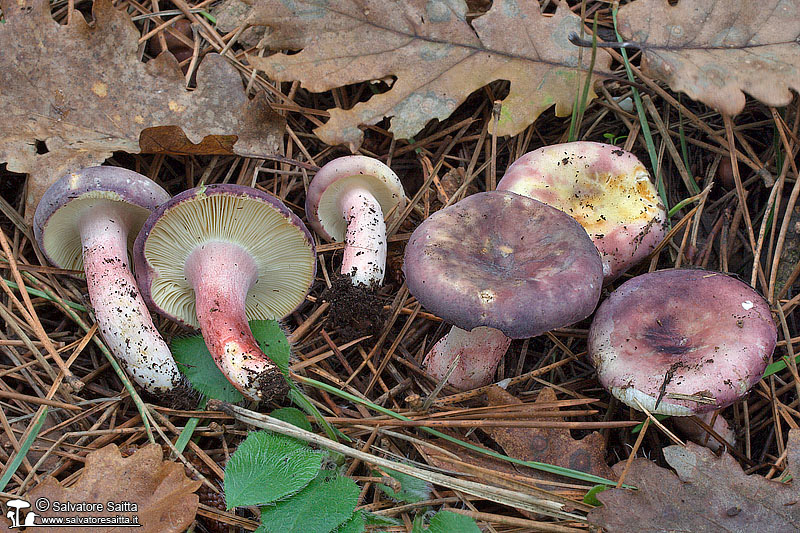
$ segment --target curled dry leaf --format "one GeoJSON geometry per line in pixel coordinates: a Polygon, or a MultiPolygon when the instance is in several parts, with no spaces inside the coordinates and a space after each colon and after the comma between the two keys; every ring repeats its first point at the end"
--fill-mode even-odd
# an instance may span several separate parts
{"type": "Polygon", "coordinates": [[[690,443],[685,447],[671,446],[664,449],[665,460],[676,470],[676,474],[641,457],[633,460],[625,481],[639,490],[613,489],[597,494],[603,506],[590,511],[588,520],[613,532],[651,532],[690,531],[694,533],[730,532],[753,533],[757,532],[786,533],[800,531],[800,429],[789,432],[787,470],[794,480],[789,483],[781,483],[756,475],[746,475],[732,456],[726,453],[719,458],[706,448],[690,443]]]}
{"type": "Polygon", "coordinates": [[[785,106],[793,99],[789,88],[800,92],[800,47],[796,39],[800,33],[800,0],[682,0],[675,5],[667,0],[638,0],[619,9],[619,31],[625,38],[640,43],[644,53],[642,65],[644,73],[667,83],[674,91],[681,91],[727,115],[739,113],[745,106],[745,92],[769,106],[785,106]]]}
{"type": "Polygon", "coordinates": [[[209,154],[270,154],[279,152],[283,127],[283,120],[270,109],[263,94],[247,99],[239,73],[222,56],[210,54],[198,65],[196,90],[186,91],[184,77],[174,57],[167,52],[144,64],[137,56],[139,32],[127,14],[114,8],[109,0],[97,0],[93,7],[94,23],[90,26],[79,12],[75,11],[69,24],[61,25],[53,20],[47,0],[0,0],[5,23],[0,26],[0,113],[0,162],[7,162],[9,170],[30,174],[25,210],[30,218],[43,191],[64,173],[80,167],[102,163],[113,151],[209,154]]]}
{"type": "MultiPolygon", "coordinates": [[[[359,126],[375,124],[385,117],[392,117],[390,130],[399,138],[408,138],[419,132],[431,118],[446,119],[469,94],[495,80],[510,80],[510,92],[502,103],[496,134],[513,136],[553,105],[558,116],[568,115],[587,74],[590,52],[580,50],[568,41],[569,32],[581,30],[579,17],[561,6],[553,16],[543,15],[536,0],[495,0],[488,12],[468,22],[465,0],[406,0],[398,3],[381,0],[254,0],[254,8],[246,23],[271,27],[264,41],[271,50],[303,50],[291,56],[281,53],[265,57],[248,56],[250,63],[279,81],[297,80],[310,91],[319,92],[354,83],[396,77],[390,89],[348,109],[330,109],[330,120],[314,132],[327,144],[347,143],[355,150],[364,138],[359,126]]],[[[611,57],[599,49],[594,71],[607,71],[611,57]]]]}
{"type": "MultiPolygon", "coordinates": [[[[72,516],[137,516],[141,527],[135,529],[139,533],[179,533],[185,531],[193,521],[198,507],[198,497],[194,492],[200,485],[202,481],[193,481],[186,477],[184,467],[174,462],[162,460],[162,448],[152,443],[138,450],[131,457],[123,458],[116,445],[111,444],[88,454],[82,475],[74,485],[66,487],[52,477],[48,477],[28,493],[27,500],[34,503],[40,498],[46,498],[51,504],[51,510],[43,511],[38,505],[36,511],[40,516],[35,523],[41,523],[41,517],[72,516]],[[56,501],[76,504],[80,502],[102,503],[104,510],[97,512],[56,512],[52,510],[52,504],[56,501]],[[106,509],[109,502],[129,502],[136,505],[137,509],[131,512],[106,509]]],[[[92,526],[91,531],[100,533],[116,531],[120,528],[92,526]]],[[[76,531],[75,527],[55,527],[47,529],[55,533],[76,531]]]]}

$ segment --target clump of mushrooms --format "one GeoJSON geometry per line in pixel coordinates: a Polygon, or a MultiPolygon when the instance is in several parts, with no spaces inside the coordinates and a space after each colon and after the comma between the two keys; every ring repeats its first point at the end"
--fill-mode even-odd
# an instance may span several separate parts
{"type": "Polygon", "coordinates": [[[510,166],[497,186],[497,190],[507,190],[533,198],[566,212],[582,225],[594,242],[602,257],[605,282],[611,281],[648,255],[665,236],[666,210],[644,166],[634,155],[615,146],[596,142],[581,141],[542,147],[521,157],[510,166]]]}
{"type": "Polygon", "coordinates": [[[253,188],[236,185],[211,185],[184,191],[162,205],[147,219],[134,245],[136,273],[144,298],[161,314],[186,325],[200,328],[206,344],[218,367],[238,390],[253,400],[268,400],[286,395],[288,385],[279,368],[263,353],[249,328],[248,319],[280,319],[295,310],[304,300],[314,279],[316,261],[313,241],[303,222],[278,199],[253,188]]]}
{"type": "MultiPolygon", "coordinates": [[[[703,270],[675,269],[644,274],[626,281],[599,306],[590,328],[588,343],[589,356],[597,371],[598,380],[613,396],[634,409],[674,416],[704,415],[728,406],[744,396],[761,378],[777,341],[777,331],[767,303],[757,292],[743,282],[721,273],[703,270]]],[[[724,429],[725,424],[721,421],[717,428],[724,429]]]]}
{"type": "Polygon", "coordinates": [[[490,383],[500,360],[508,348],[512,339],[533,337],[555,328],[572,324],[589,316],[597,304],[602,284],[602,268],[599,254],[583,228],[565,213],[535,200],[508,191],[496,191],[476,194],[433,214],[415,229],[406,247],[403,269],[409,290],[423,306],[454,326],[430,351],[425,360],[428,373],[441,381],[456,358],[460,358],[449,377],[449,383],[460,389],[469,389],[490,383]]]}
{"type": "Polygon", "coordinates": [[[58,267],[85,271],[89,295],[100,333],[110,350],[122,363],[135,382],[151,393],[162,394],[172,390],[181,382],[181,376],[168,347],[156,329],[146,306],[140,295],[129,265],[128,253],[135,237],[152,210],[169,199],[169,194],[147,177],[123,168],[103,166],[87,168],[63,176],[45,192],[34,214],[34,233],[45,258],[58,267]]]}

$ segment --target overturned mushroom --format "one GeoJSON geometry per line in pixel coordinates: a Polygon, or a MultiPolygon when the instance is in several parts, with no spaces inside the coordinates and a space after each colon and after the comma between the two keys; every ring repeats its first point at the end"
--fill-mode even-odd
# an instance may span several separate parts
{"type": "Polygon", "coordinates": [[[533,198],[566,212],[583,226],[594,242],[602,256],[605,282],[613,280],[650,253],[665,236],[666,211],[646,169],[634,155],[615,146],[601,143],[582,141],[542,147],[521,157],[510,166],[497,186],[497,190],[507,190],[533,198]]]}
{"type": "Polygon", "coordinates": [[[429,373],[441,380],[456,357],[460,359],[448,382],[457,387],[465,389],[488,384],[512,339],[536,336],[552,329],[574,323],[590,315],[599,299],[602,281],[602,267],[598,252],[581,226],[566,214],[535,200],[506,191],[496,191],[476,194],[433,214],[419,225],[407,244],[403,268],[409,290],[426,308],[453,325],[451,331],[436,344],[427,355],[426,362],[429,373]]]}
{"type": "Polygon", "coordinates": [[[285,394],[288,387],[280,370],[260,349],[249,328],[248,319],[279,319],[290,313],[304,301],[315,275],[315,252],[311,235],[299,218],[277,199],[256,189],[235,185],[211,185],[185,191],[160,207],[147,220],[135,243],[134,252],[138,280],[144,297],[160,313],[174,320],[201,329],[205,342],[217,365],[235,387],[251,399],[268,400],[285,394]]]}
{"type": "Polygon", "coordinates": [[[169,199],[169,194],[147,177],[123,168],[102,166],[88,168],[65,175],[53,184],[42,197],[34,216],[34,233],[42,251],[49,261],[58,267],[85,270],[89,296],[101,335],[111,351],[116,356],[137,383],[152,393],[165,393],[180,383],[180,374],[167,346],[157,331],[130,271],[128,253],[139,230],[153,209],[169,199]]]}
{"type": "Polygon", "coordinates": [[[652,413],[680,416],[702,414],[726,407],[744,396],[761,378],[777,341],[777,331],[767,303],[758,293],[744,283],[724,274],[702,270],[675,269],[644,274],[625,282],[599,306],[590,328],[588,344],[589,354],[601,384],[623,403],[636,409],[643,408],[652,413]]]}

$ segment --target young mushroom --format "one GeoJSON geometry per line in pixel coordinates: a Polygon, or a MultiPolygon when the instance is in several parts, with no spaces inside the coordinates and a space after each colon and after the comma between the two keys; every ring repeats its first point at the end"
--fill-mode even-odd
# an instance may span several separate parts
{"type": "Polygon", "coordinates": [[[318,234],[327,240],[345,242],[341,274],[350,277],[354,285],[359,285],[368,289],[382,284],[384,278],[387,246],[385,216],[392,211],[402,210],[406,204],[406,198],[400,180],[390,168],[378,160],[366,156],[354,155],[335,159],[319,169],[308,188],[305,207],[309,223],[318,234]]]}
{"type": "Polygon", "coordinates": [[[599,299],[602,282],[602,267],[598,252],[581,226],[566,214],[535,200],[505,190],[475,194],[430,216],[417,227],[407,244],[403,269],[409,290],[424,307],[454,326],[431,350],[426,357],[427,372],[438,379],[443,379],[456,357],[460,358],[448,382],[461,390],[489,384],[512,339],[533,337],[555,328],[572,324],[590,315],[599,299]]]}
{"type": "Polygon", "coordinates": [[[156,329],[146,306],[140,295],[129,265],[129,250],[137,233],[153,209],[169,199],[169,194],[147,177],[123,168],[102,166],[83,169],[63,176],[46,191],[35,212],[33,228],[36,239],[44,255],[52,264],[65,269],[84,270],[90,299],[101,335],[111,351],[122,363],[135,382],[151,393],[161,394],[169,392],[181,382],[181,376],[168,347],[156,329]]]}
{"type": "Polygon", "coordinates": [[[594,242],[602,257],[605,282],[613,280],[649,254],[665,236],[666,211],[646,169],[634,155],[615,146],[601,143],[582,141],[542,147],[521,157],[510,166],[497,186],[497,190],[507,190],[533,198],[566,212],[582,225],[594,242]]]}
{"type": "Polygon", "coordinates": [[[708,413],[728,406],[744,396],[761,378],[777,342],[777,331],[767,303],[758,293],[744,283],[724,274],[702,270],[675,269],[654,272],[638,276],[624,283],[599,306],[590,328],[588,343],[589,356],[597,370],[598,380],[611,394],[630,407],[658,414],[685,416],[708,413]]]}
{"type": "Polygon", "coordinates": [[[217,365],[236,388],[253,400],[267,400],[284,395],[288,387],[280,370],[260,349],[249,328],[248,319],[279,319],[290,313],[304,301],[315,275],[315,250],[310,234],[300,219],[276,198],[252,188],[235,185],[210,185],[185,191],[160,207],[147,219],[134,245],[136,273],[144,298],[161,314],[186,325],[200,328],[206,344],[217,365]]]}

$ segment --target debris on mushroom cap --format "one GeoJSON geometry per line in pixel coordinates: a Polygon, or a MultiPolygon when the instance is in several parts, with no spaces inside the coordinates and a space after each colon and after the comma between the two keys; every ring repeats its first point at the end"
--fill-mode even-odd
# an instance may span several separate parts
{"type": "Polygon", "coordinates": [[[650,412],[671,415],[691,415],[725,407],[742,397],[761,377],[777,342],[777,331],[767,303],[758,293],[744,283],[724,274],[702,270],[677,269],[654,272],[636,277],[624,283],[602,303],[595,314],[589,333],[588,350],[601,384],[625,404],[637,409],[636,399],[650,412]]]}
{"type": "Polygon", "coordinates": [[[337,158],[324,165],[316,174],[309,186],[306,198],[305,209],[309,224],[320,236],[330,241],[343,241],[347,228],[347,221],[342,215],[339,205],[339,198],[351,188],[359,187],[370,191],[379,204],[384,216],[401,211],[405,207],[407,200],[401,183],[398,177],[387,165],[376,159],[366,156],[355,155],[337,158]]]}
{"type": "Polygon", "coordinates": [[[77,221],[83,210],[92,208],[105,200],[117,202],[129,213],[131,227],[128,236],[128,248],[131,249],[139,229],[152,211],[171,198],[166,191],[150,179],[136,172],[119,167],[97,166],[82,169],[64,176],[54,183],[43,195],[34,216],[33,227],[35,236],[42,252],[51,263],[61,268],[77,270],[83,270],[82,246],[77,221]]]}
{"type": "Polygon", "coordinates": [[[428,310],[460,328],[468,330],[480,326],[497,328],[510,338],[526,338],[579,321],[592,313],[599,298],[602,281],[602,267],[598,252],[581,226],[565,213],[534,200],[505,190],[475,194],[432,215],[418,226],[407,244],[403,269],[409,290],[428,310]]]}
{"type": "Polygon", "coordinates": [[[185,277],[184,264],[193,250],[205,242],[218,241],[236,243],[249,252],[255,262],[259,278],[247,294],[247,315],[250,320],[283,318],[304,301],[316,273],[315,250],[312,237],[302,221],[277,199],[256,189],[235,185],[210,185],[184,191],[156,209],[146,222],[135,243],[134,258],[139,285],[145,300],[162,314],[181,323],[197,327],[194,291],[185,277]]]}
{"type": "Polygon", "coordinates": [[[646,169],[634,155],[612,145],[592,142],[573,142],[542,147],[521,157],[510,166],[497,186],[497,190],[509,190],[538,200],[568,213],[584,227],[601,253],[606,283],[612,280],[649,254],[665,236],[666,211],[646,169]]]}

